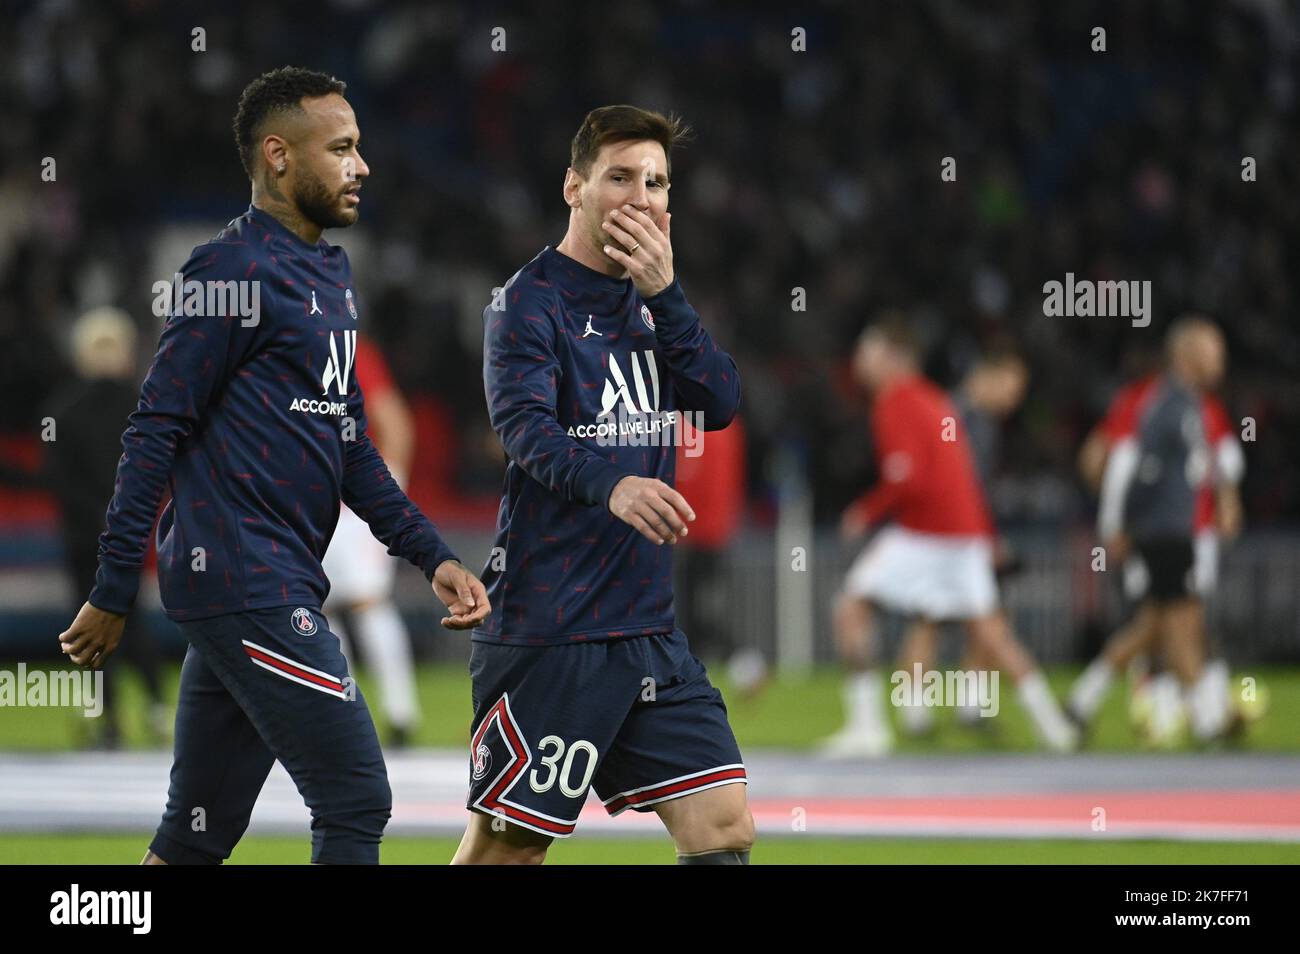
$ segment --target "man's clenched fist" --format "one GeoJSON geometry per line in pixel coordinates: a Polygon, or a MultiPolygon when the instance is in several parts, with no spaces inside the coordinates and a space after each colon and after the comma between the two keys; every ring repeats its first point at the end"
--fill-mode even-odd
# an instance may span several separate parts
{"type": "Polygon", "coordinates": [[[75,664],[97,669],[101,667],[106,659],[116,648],[122,636],[126,616],[104,611],[86,602],[68,629],[59,635],[62,652],[70,657],[75,664]]]}

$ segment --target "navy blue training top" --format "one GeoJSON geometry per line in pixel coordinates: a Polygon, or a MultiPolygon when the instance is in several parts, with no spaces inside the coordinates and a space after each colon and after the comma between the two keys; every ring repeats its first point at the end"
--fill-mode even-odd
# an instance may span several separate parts
{"type": "Polygon", "coordinates": [[[172,495],[158,525],[158,576],[166,615],[180,621],[290,604],[320,608],[330,587],[320,564],[337,522],[341,500],[366,521],[391,554],[405,557],[431,578],[440,562],[455,558],[434,527],[399,488],[367,434],[362,394],[352,372],[358,313],[347,253],[323,240],[310,245],[264,211],[251,207],[212,240],[196,248],[180,272],[185,283],[179,296],[168,295],[168,318],[123,442],[114,493],[99,546],[99,571],[89,602],[106,611],[125,613],[134,602],[150,529],[165,487],[172,495]],[[253,281],[259,282],[257,315],[234,303],[251,304],[253,281]]]}
{"type": "Polygon", "coordinates": [[[493,550],[482,576],[494,611],[473,633],[473,640],[536,646],[668,632],[674,628],[670,545],[657,546],[607,510],[614,484],[629,475],[657,478],[672,486],[675,474],[675,437],[684,410],[702,415],[703,430],[725,428],[739,408],[740,386],[736,365],[704,329],[677,281],[643,302],[630,278],[616,279],[589,268],[548,246],[510,279],[498,300],[485,309],[484,383],[491,423],[509,455],[493,550]]]}

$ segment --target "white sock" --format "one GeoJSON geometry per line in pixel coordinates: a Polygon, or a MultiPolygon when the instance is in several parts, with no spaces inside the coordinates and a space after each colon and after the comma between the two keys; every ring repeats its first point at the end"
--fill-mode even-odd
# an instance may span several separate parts
{"type": "Polygon", "coordinates": [[[1159,744],[1172,744],[1181,732],[1185,715],[1191,711],[1191,706],[1184,707],[1184,697],[1178,678],[1171,672],[1162,672],[1150,679],[1150,693],[1152,710],[1150,722],[1152,739],[1159,744]]]}
{"type": "Polygon", "coordinates": [[[850,674],[845,684],[844,696],[846,715],[846,725],[852,729],[874,733],[883,732],[885,727],[883,690],[879,677],[875,670],[867,670],[850,674]]]}
{"type": "Polygon", "coordinates": [[[1096,714],[1107,694],[1114,677],[1114,672],[1104,657],[1099,657],[1089,664],[1072,686],[1070,694],[1070,706],[1083,718],[1090,719],[1096,714]]]}
{"type": "Polygon", "coordinates": [[[390,724],[396,727],[409,729],[418,724],[420,716],[411,649],[407,632],[399,614],[390,600],[368,606],[354,614],[358,637],[364,644],[367,658],[376,669],[384,711],[390,724]]]}
{"type": "Polygon", "coordinates": [[[1192,730],[1197,739],[1204,740],[1210,739],[1221,733],[1225,727],[1228,715],[1228,701],[1226,693],[1222,693],[1220,674],[1216,673],[1210,666],[1206,666],[1196,683],[1184,693],[1192,730]]]}
{"type": "Polygon", "coordinates": [[[1208,662],[1205,668],[1205,676],[1207,684],[1211,686],[1217,704],[1225,714],[1225,719],[1230,715],[1233,709],[1232,704],[1231,674],[1226,660],[1219,658],[1208,662]]]}
{"type": "Polygon", "coordinates": [[[1077,733],[1061,711],[1041,671],[1034,670],[1019,681],[1017,689],[1020,700],[1030,716],[1041,738],[1053,748],[1067,748],[1074,739],[1077,733]]]}

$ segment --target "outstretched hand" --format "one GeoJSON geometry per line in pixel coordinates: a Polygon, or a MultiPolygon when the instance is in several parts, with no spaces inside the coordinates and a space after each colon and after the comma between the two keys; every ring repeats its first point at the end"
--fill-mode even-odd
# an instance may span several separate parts
{"type": "Polygon", "coordinates": [[[695,513],[683,496],[661,480],[630,475],[621,479],[615,486],[608,501],[608,508],[613,515],[631,526],[657,546],[666,542],[676,544],[679,538],[688,536],[687,522],[695,520],[695,513]]]}
{"type": "Polygon", "coordinates": [[[434,593],[449,610],[450,615],[440,621],[447,629],[460,630],[471,629],[486,619],[492,611],[483,583],[460,563],[454,560],[447,560],[439,565],[431,582],[434,593]]]}

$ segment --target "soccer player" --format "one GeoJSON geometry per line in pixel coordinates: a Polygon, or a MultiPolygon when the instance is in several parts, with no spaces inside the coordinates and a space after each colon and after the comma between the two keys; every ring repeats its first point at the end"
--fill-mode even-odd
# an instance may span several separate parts
{"type": "Polygon", "coordinates": [[[553,838],[571,835],[591,787],[611,813],[655,810],[674,839],[679,864],[746,864],[754,830],[745,794],[746,773],[721,697],[674,622],[670,546],[686,536],[695,512],[673,485],[677,423],[686,412],[707,431],[725,427],[738,410],[740,391],[736,364],[705,331],[674,272],[668,208],[671,151],[686,132],[678,119],[620,104],[590,111],[573,139],[562,194],[570,210],[568,230],[557,247],[547,247],[510,279],[496,302],[485,309],[485,388],[491,421],[509,457],[493,555],[483,576],[495,611],[474,633],[471,663],[473,709],[468,807],[473,813],[453,863],[541,863],[553,838]]]}
{"type": "Polygon", "coordinates": [[[992,526],[966,436],[950,399],[918,372],[918,347],[902,318],[890,316],[866,328],[854,354],[854,375],[873,393],[872,428],[881,475],[880,483],[847,509],[840,528],[846,537],[857,537],[889,516],[896,522],[879,533],[850,568],[832,616],[840,657],[851,670],[845,689],[846,725],[822,745],[823,754],[835,758],[877,757],[891,750],[893,739],[884,711],[882,682],[874,670],[873,619],[878,606],[930,622],[957,620],[964,622],[971,650],[1008,672],[1043,743],[1061,752],[1077,744],[1077,732],[1063,716],[1040,670],[1012,633],[1000,609],[993,568],[992,526]]]}
{"type": "MultiPolygon", "coordinates": [[[[332,627],[351,663],[349,636],[355,634],[364,648],[365,658],[378,676],[380,699],[391,733],[388,743],[399,748],[407,745],[421,718],[409,635],[392,598],[397,562],[372,534],[367,524],[345,505],[322,564],[332,588],[324,609],[332,618],[332,627]],[[345,608],[350,631],[345,631],[334,611],[345,608]]],[[[394,383],[381,351],[362,334],[356,339],[355,376],[365,398],[369,434],[399,487],[405,487],[413,451],[415,429],[409,409],[394,383]]]]}
{"type": "MultiPolygon", "coordinates": [[[[1218,537],[1232,538],[1239,531],[1242,514],[1238,486],[1244,470],[1244,458],[1224,407],[1210,392],[1222,376],[1226,351],[1220,331],[1205,317],[1189,313],[1173,325],[1167,338],[1168,371],[1136,381],[1117,396],[1108,414],[1089,442],[1100,441],[1106,449],[1098,530],[1111,558],[1123,561],[1125,593],[1138,604],[1134,618],[1111,637],[1101,655],[1086,668],[1071,690],[1069,712],[1078,723],[1087,725],[1099,709],[1116,674],[1137,657],[1162,647],[1176,659],[1173,676],[1157,676],[1153,702],[1169,696],[1158,685],[1161,679],[1176,678],[1183,683],[1193,734],[1203,742],[1223,734],[1232,727],[1226,662],[1215,660],[1207,665],[1204,602],[1217,585],[1218,537]],[[1170,463],[1160,455],[1186,454],[1187,480],[1192,480],[1191,570],[1187,580],[1181,580],[1162,597],[1154,593],[1154,568],[1140,548],[1135,554],[1121,533],[1128,507],[1156,506],[1156,496],[1133,487],[1134,480],[1170,463]],[[1176,384],[1196,395],[1195,441],[1183,441],[1162,450],[1151,447],[1153,418],[1176,384]],[[1136,489],[1136,502],[1126,499],[1136,489]]],[[[1149,516],[1135,511],[1131,516],[1144,526],[1149,516]]],[[[1091,460],[1097,455],[1084,453],[1080,459],[1091,460]]],[[[1173,721],[1156,713],[1161,723],[1173,721]]],[[[1174,519],[1171,510],[1162,519],[1174,519]]]]}
{"type": "MultiPolygon", "coordinates": [[[[1000,453],[1000,430],[1004,422],[1023,402],[1029,380],[1029,369],[1020,355],[1006,347],[995,347],[979,357],[952,396],[952,402],[970,447],[978,478],[986,496],[1000,453]]],[[[920,662],[924,671],[930,669],[937,655],[937,626],[930,620],[917,618],[910,621],[899,655],[900,668],[910,671],[913,663],[920,662]]],[[[899,706],[900,722],[909,734],[920,736],[933,731],[933,708],[914,705],[899,706]]],[[[1016,570],[1019,562],[1008,544],[998,537],[994,542],[995,578],[1000,580],[1016,570]]],[[[980,715],[980,707],[974,699],[956,707],[957,720],[970,727],[981,728],[990,723],[980,715]]],[[[993,664],[972,646],[967,646],[960,665],[966,671],[994,668],[993,664]]]]}
{"type": "Polygon", "coordinates": [[[115,647],[136,594],[145,546],[164,488],[172,497],[159,522],[158,570],[163,606],[190,642],[181,673],[169,801],[144,863],[221,863],[245,831],[254,803],[275,760],[282,762],[311,811],[313,863],[377,863],[379,842],[391,809],[391,794],[374,724],[321,608],[329,586],[320,564],[344,501],[391,550],[419,566],[451,613],[442,623],[452,629],[471,629],[491,610],[481,583],[458,563],[431,523],[403,495],[367,435],[362,395],[352,376],[358,310],[347,254],[321,238],[324,228],[351,226],[358,218],[359,191],[369,171],[358,151],[359,131],[342,82],[322,74],[286,66],[255,79],[243,92],[234,125],[241,160],[253,186],[251,207],[185,262],[156,354],[127,430],[100,548],[96,586],[60,642],[76,664],[98,666],[115,647]]]}

